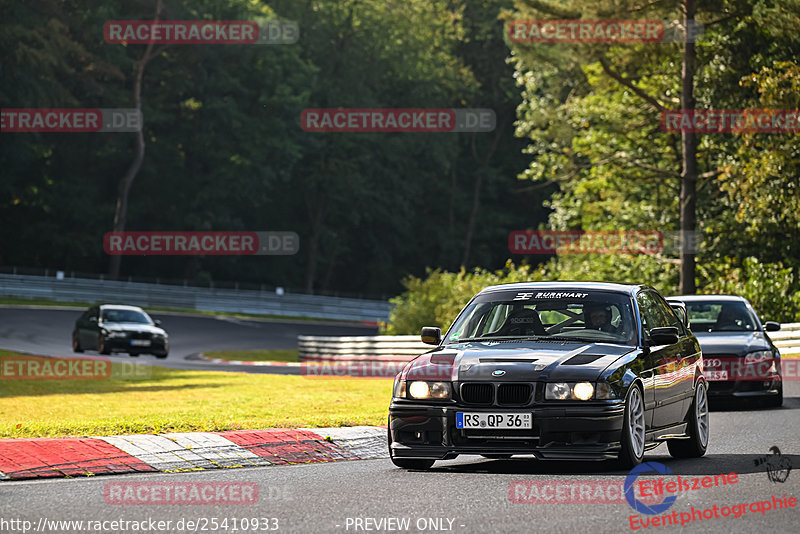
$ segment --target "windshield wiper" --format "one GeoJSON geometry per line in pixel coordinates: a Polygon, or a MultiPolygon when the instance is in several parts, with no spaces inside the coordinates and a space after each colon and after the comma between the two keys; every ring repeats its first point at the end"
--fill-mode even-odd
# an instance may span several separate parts
{"type": "Polygon", "coordinates": [[[568,341],[587,342],[592,343],[599,340],[593,339],[588,339],[579,337],[561,336],[555,336],[550,339],[557,341],[568,341]]]}
{"type": "Polygon", "coordinates": [[[481,341],[512,340],[538,340],[549,341],[549,339],[545,337],[539,336],[490,336],[486,337],[482,337],[464,338],[458,340],[454,340],[449,343],[457,343],[465,341],[481,341]]]}

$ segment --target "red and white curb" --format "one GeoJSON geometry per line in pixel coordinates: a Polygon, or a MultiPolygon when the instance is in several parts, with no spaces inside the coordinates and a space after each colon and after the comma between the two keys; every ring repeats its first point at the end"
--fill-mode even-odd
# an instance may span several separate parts
{"type": "Polygon", "coordinates": [[[41,438],[0,440],[0,480],[81,476],[138,472],[181,472],[223,468],[251,467],[380,458],[388,457],[386,427],[346,427],[341,428],[241,430],[237,431],[185,433],[147,434],[78,438],[41,438]]]}
{"type": "Polygon", "coordinates": [[[303,429],[311,432],[315,432],[331,440],[337,445],[347,450],[355,456],[361,459],[367,459],[388,458],[388,442],[387,429],[383,427],[360,426],[356,427],[339,427],[308,429],[303,429]]]}
{"type": "Polygon", "coordinates": [[[229,360],[214,358],[209,358],[202,354],[198,354],[197,357],[201,360],[205,362],[217,364],[239,365],[260,366],[296,367],[300,367],[304,364],[298,362],[262,361],[251,361],[229,360]]]}

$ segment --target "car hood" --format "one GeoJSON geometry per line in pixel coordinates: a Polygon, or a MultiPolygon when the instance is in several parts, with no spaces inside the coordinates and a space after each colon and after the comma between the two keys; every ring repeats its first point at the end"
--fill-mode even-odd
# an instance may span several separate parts
{"type": "Polygon", "coordinates": [[[166,333],[163,329],[154,325],[150,325],[139,323],[103,323],[102,328],[111,331],[120,331],[132,333],[132,332],[158,334],[165,335],[166,333]]]}
{"type": "Polygon", "coordinates": [[[713,355],[730,355],[743,356],[749,352],[763,350],[770,350],[771,346],[769,340],[763,332],[696,332],[695,334],[700,344],[702,352],[704,356],[713,355]]]}
{"type": "Polygon", "coordinates": [[[502,341],[498,342],[487,341],[452,344],[421,356],[407,364],[400,377],[409,380],[498,381],[523,382],[551,380],[576,381],[596,381],[607,367],[626,354],[635,351],[635,347],[607,343],[573,342],[502,341]]]}

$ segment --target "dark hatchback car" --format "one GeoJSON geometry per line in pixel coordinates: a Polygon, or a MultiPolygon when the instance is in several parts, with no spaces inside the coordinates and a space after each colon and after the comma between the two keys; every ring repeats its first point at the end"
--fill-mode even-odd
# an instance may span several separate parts
{"type": "Polygon", "coordinates": [[[617,459],[626,468],[640,463],[646,451],[665,441],[674,457],[700,457],[706,452],[709,436],[708,406],[699,342],[662,296],[649,286],[575,282],[510,284],[485,288],[465,306],[443,338],[438,328],[422,328],[422,341],[438,346],[408,363],[395,380],[389,418],[389,445],[392,462],[401,468],[428,469],[436,460],[454,458],[461,454],[477,454],[492,458],[532,455],[539,459],[582,460],[617,459]]]}
{"type": "Polygon", "coordinates": [[[780,330],[780,324],[773,322],[762,323],[749,302],[741,296],[694,295],[667,298],[668,302],[682,302],[686,307],[691,329],[699,340],[704,358],[704,375],[709,384],[709,398],[730,399],[734,398],[749,399],[759,398],[772,406],[781,406],[783,401],[781,366],[781,355],[766,332],[780,330]]]}
{"type": "Polygon", "coordinates": [[[74,352],[82,352],[87,349],[93,349],[102,354],[110,354],[114,352],[126,352],[133,357],[143,353],[153,354],[159,358],[166,358],[169,352],[168,335],[160,326],[160,320],[154,320],[139,307],[116,305],[98,305],[90,308],[77,319],[72,336],[72,344],[74,352]]]}

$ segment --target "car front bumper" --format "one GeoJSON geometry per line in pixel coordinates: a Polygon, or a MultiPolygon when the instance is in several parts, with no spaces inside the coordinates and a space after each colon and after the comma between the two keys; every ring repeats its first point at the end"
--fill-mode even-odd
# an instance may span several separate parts
{"type": "Polygon", "coordinates": [[[106,346],[113,352],[155,353],[161,353],[165,352],[168,346],[168,340],[155,338],[142,340],[137,338],[135,341],[150,341],[150,345],[135,345],[131,344],[132,338],[127,337],[117,337],[113,338],[107,337],[105,339],[106,346]]]}
{"type": "Polygon", "coordinates": [[[390,452],[394,458],[450,459],[462,454],[495,455],[533,455],[540,459],[565,460],[601,460],[617,458],[620,448],[625,404],[620,400],[588,405],[571,404],[562,406],[488,407],[439,406],[392,403],[389,416],[390,452]],[[471,430],[457,429],[455,421],[457,412],[533,413],[533,428],[524,430],[471,430]]]}
{"type": "Polygon", "coordinates": [[[747,381],[707,381],[708,385],[708,395],[709,399],[728,399],[758,397],[771,397],[778,396],[782,387],[780,380],[771,380],[757,381],[749,380],[747,381]]]}

